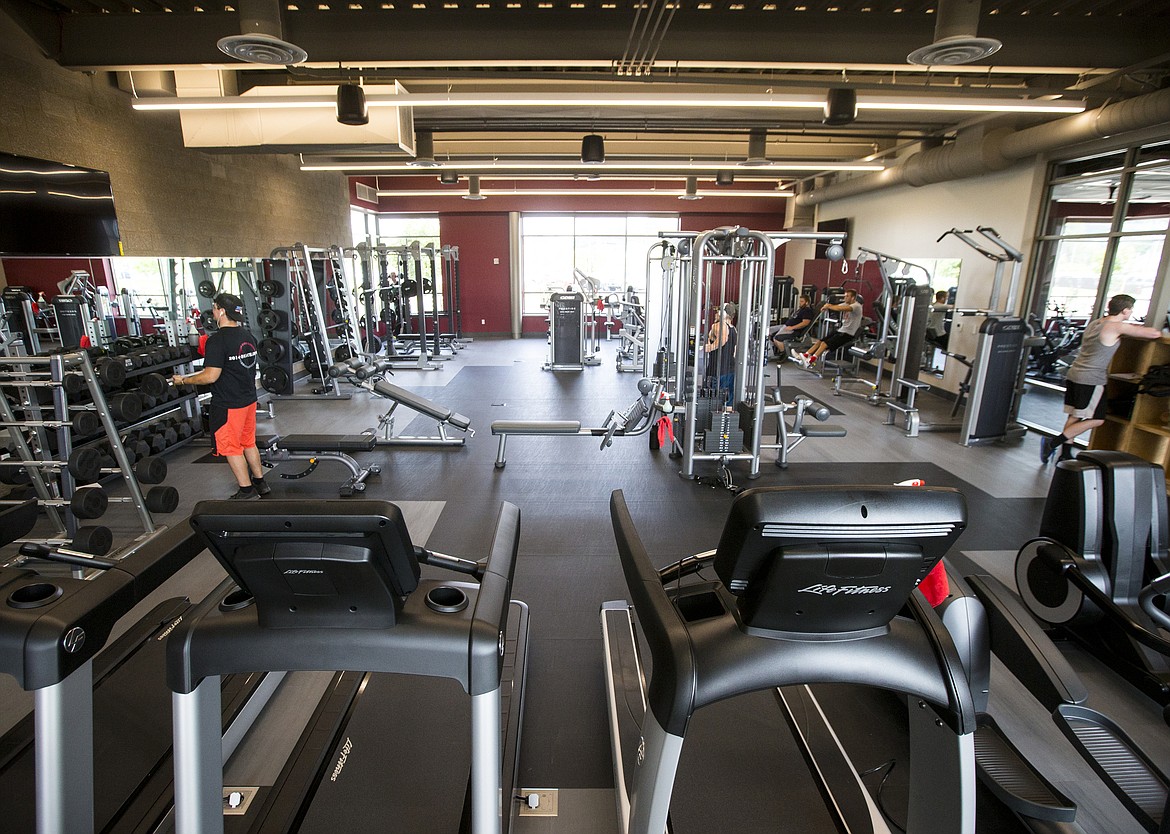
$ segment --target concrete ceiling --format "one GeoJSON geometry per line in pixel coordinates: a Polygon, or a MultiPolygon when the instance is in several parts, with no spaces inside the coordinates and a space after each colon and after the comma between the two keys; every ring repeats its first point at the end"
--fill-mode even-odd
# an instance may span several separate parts
{"type": "MultiPolygon", "coordinates": [[[[0,6],[33,36],[45,54],[69,69],[122,71],[135,95],[174,95],[171,72],[219,70],[220,86],[230,95],[361,81],[371,97],[398,81],[409,93],[547,93],[562,96],[616,92],[720,96],[808,94],[822,99],[830,88],[851,88],[859,96],[937,97],[1026,100],[1061,96],[1085,101],[1089,109],[1164,89],[1170,69],[1170,3],[1161,0],[1000,0],[938,2],[921,0],[386,0],[269,0],[281,38],[307,51],[309,59],[296,66],[261,67],[229,58],[215,47],[219,38],[247,31],[259,0],[0,0],[0,6]],[[932,43],[956,15],[976,21],[963,34],[1002,41],[1002,49],[975,65],[922,67],[906,63],[909,52],[932,43]]],[[[485,160],[572,160],[578,157],[583,133],[605,136],[607,164],[617,161],[687,161],[742,161],[750,130],[766,130],[768,158],[825,163],[893,158],[907,147],[951,142],[964,129],[1027,128],[1056,117],[984,115],[941,111],[861,111],[852,123],[827,127],[816,110],[689,106],[683,101],[671,107],[551,106],[413,107],[413,129],[432,136],[436,161],[467,172],[485,160]]],[[[405,159],[415,149],[412,136],[396,147],[290,140],[275,150],[303,153],[307,162],[346,164],[355,175],[369,162],[405,159]]],[[[736,180],[757,176],[785,183],[816,176],[817,172],[742,173],[736,180]]]]}

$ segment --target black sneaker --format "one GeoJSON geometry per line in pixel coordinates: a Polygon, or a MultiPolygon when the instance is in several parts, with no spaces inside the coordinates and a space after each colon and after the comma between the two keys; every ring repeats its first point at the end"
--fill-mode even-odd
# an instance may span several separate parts
{"type": "Polygon", "coordinates": [[[271,488],[262,475],[260,478],[252,478],[252,483],[254,491],[260,496],[266,496],[271,492],[271,488]]]}
{"type": "Polygon", "coordinates": [[[1052,457],[1056,449],[1055,438],[1046,436],[1041,439],[1040,458],[1042,464],[1047,464],[1052,457]]]}
{"type": "Polygon", "coordinates": [[[259,500],[260,496],[255,489],[246,490],[240,487],[234,494],[230,496],[229,500],[259,500]]]}
{"type": "Polygon", "coordinates": [[[1062,444],[1059,456],[1057,461],[1073,460],[1074,458],[1073,444],[1069,443],[1070,444],[1062,444]]]}

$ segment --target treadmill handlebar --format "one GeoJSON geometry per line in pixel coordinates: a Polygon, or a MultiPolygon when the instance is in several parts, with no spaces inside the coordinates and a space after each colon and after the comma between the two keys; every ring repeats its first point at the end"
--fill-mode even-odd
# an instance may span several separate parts
{"type": "Polygon", "coordinates": [[[477,580],[482,581],[486,568],[486,562],[478,562],[448,555],[416,546],[415,551],[416,560],[422,563],[473,576],[477,580]]]}
{"type": "MultiPolygon", "coordinates": [[[[783,639],[770,639],[735,628],[691,629],[667,591],[638,534],[621,490],[611,493],[611,520],[630,597],[652,657],[652,670],[646,697],[658,723],[670,735],[683,736],[691,715],[701,707],[738,694],[792,684],[842,682],[873,686],[917,696],[939,708],[946,723],[961,735],[975,730],[976,714],[965,672],[952,641],[933,610],[918,614],[918,622],[896,616],[886,627],[840,640],[827,640],[820,634],[801,635],[786,633],[783,639]]],[[[920,605],[930,608],[919,594],[920,605]]]]}
{"type": "Polygon", "coordinates": [[[940,718],[958,735],[973,734],[977,727],[978,719],[965,668],[958,654],[955,644],[946,628],[920,590],[914,589],[908,600],[908,606],[915,619],[922,628],[935,655],[936,664],[947,693],[946,709],[940,712],[940,718]]]}
{"type": "Polygon", "coordinates": [[[52,548],[45,544],[39,543],[27,542],[19,548],[20,555],[29,558],[62,563],[77,567],[107,570],[116,566],[117,562],[80,551],[63,548],[52,548]]]}

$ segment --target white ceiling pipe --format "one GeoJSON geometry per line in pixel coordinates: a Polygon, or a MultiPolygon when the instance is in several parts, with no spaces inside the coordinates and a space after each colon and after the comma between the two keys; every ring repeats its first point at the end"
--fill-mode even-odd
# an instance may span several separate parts
{"type": "Polygon", "coordinates": [[[1154,92],[1045,124],[1017,131],[1006,129],[992,131],[971,140],[961,136],[954,143],[914,154],[881,172],[864,175],[798,195],[796,199],[802,204],[811,205],[872,192],[897,185],[919,186],[975,176],[1000,170],[1020,160],[1086,142],[1170,123],[1170,89],[1154,92]]]}

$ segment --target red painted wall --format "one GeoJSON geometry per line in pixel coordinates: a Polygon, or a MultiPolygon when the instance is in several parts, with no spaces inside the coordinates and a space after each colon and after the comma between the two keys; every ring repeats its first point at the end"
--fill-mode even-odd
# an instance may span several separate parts
{"type": "Polygon", "coordinates": [[[440,214],[440,238],[443,245],[459,246],[459,269],[463,332],[510,333],[510,262],[508,250],[508,213],[459,213],[455,214],[440,214]]]}
{"type": "Polygon", "coordinates": [[[8,286],[28,286],[35,294],[43,291],[47,299],[51,301],[59,292],[57,284],[67,279],[73,270],[84,270],[109,289],[112,297],[114,293],[109,260],[104,258],[3,258],[3,266],[8,286]]]}

